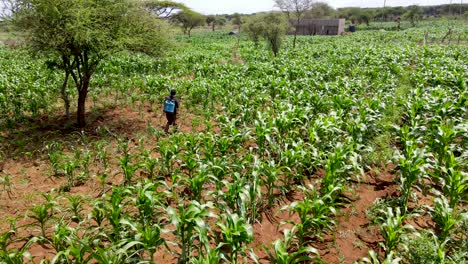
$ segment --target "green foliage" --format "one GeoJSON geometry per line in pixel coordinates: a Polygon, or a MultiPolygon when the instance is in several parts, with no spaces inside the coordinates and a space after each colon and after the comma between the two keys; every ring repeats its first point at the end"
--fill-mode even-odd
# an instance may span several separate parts
{"type": "Polygon", "coordinates": [[[179,204],[177,210],[171,207],[167,207],[167,213],[169,214],[171,222],[175,228],[173,233],[178,239],[177,244],[181,250],[178,259],[178,263],[186,263],[192,254],[192,250],[195,246],[193,241],[197,240],[199,241],[198,248],[199,253],[202,248],[208,246],[207,236],[209,227],[206,222],[208,217],[217,217],[210,211],[213,207],[213,203],[201,204],[195,201],[191,201],[188,205],[179,204]]]}
{"type": "Polygon", "coordinates": [[[450,238],[450,233],[463,221],[467,220],[468,214],[465,213],[461,214],[453,210],[450,206],[447,200],[444,196],[439,197],[441,198],[436,198],[435,203],[432,214],[432,217],[435,223],[437,224],[439,233],[438,235],[439,241],[444,242],[445,240],[450,238]]]}
{"type": "Polygon", "coordinates": [[[226,212],[221,215],[221,219],[217,222],[217,226],[219,227],[221,235],[220,239],[218,242],[218,248],[227,248],[227,253],[222,255],[223,259],[231,263],[238,263],[238,254],[243,254],[246,244],[247,244],[253,241],[253,231],[252,226],[249,225],[244,218],[240,217],[237,213],[231,214],[230,212],[226,212]]]}
{"type": "Polygon", "coordinates": [[[322,195],[312,185],[307,188],[303,187],[302,188],[306,196],[303,201],[298,202],[294,202],[290,205],[283,207],[283,209],[287,209],[290,213],[297,213],[301,223],[294,223],[297,230],[295,234],[298,239],[298,246],[303,247],[308,240],[317,236],[324,230],[331,230],[334,223],[332,216],[336,214],[335,203],[333,197],[335,197],[334,193],[340,189],[336,187],[327,192],[322,195]]]}
{"type": "Polygon", "coordinates": [[[418,264],[429,263],[435,264],[438,263],[450,263],[446,258],[446,245],[449,240],[440,240],[434,233],[430,232],[423,232],[415,237],[410,239],[408,243],[409,247],[408,254],[408,260],[412,263],[418,264]]]}
{"type": "Polygon", "coordinates": [[[259,15],[251,19],[247,22],[246,29],[250,37],[257,46],[260,36],[264,38],[267,44],[271,49],[275,57],[277,56],[282,45],[283,40],[289,28],[289,24],[284,16],[280,14],[271,13],[264,15],[259,15]]]}
{"type": "Polygon", "coordinates": [[[264,30],[265,25],[264,24],[258,16],[254,16],[254,17],[249,18],[245,24],[244,28],[250,39],[254,42],[255,46],[259,45],[260,40],[265,29],[264,30]]]}
{"type": "Polygon", "coordinates": [[[401,215],[400,208],[396,208],[395,211],[389,207],[386,211],[384,216],[381,219],[382,223],[381,228],[382,235],[384,239],[384,242],[380,244],[386,252],[387,256],[392,254],[393,251],[397,249],[398,246],[404,246],[403,240],[405,236],[405,230],[413,230],[413,227],[409,225],[404,225],[405,215],[401,215]]]}
{"type": "Polygon", "coordinates": [[[408,11],[403,15],[404,18],[410,20],[411,23],[413,27],[415,26],[418,21],[422,18],[422,14],[420,7],[416,5],[413,5],[408,7],[408,11]]]}
{"type": "Polygon", "coordinates": [[[152,0],[144,0],[143,3],[144,7],[152,12],[159,17],[166,18],[168,18],[178,11],[186,10],[188,9],[184,4],[177,2],[172,1],[152,0]]]}
{"type": "Polygon", "coordinates": [[[368,263],[371,264],[396,264],[401,263],[402,259],[403,258],[395,256],[395,252],[390,252],[383,261],[380,261],[380,260],[377,253],[373,250],[369,252],[369,258],[365,257],[357,263],[362,264],[368,263]]]}
{"type": "Polygon", "coordinates": [[[185,35],[186,33],[189,37],[191,36],[191,32],[193,28],[204,25],[205,23],[206,17],[201,14],[191,10],[184,10],[172,16],[171,20],[181,26],[181,27],[183,31],[185,35]]]}
{"type": "Polygon", "coordinates": [[[162,24],[143,9],[139,2],[130,0],[108,1],[85,0],[81,1],[55,0],[51,1],[41,0],[26,0],[21,2],[23,6],[15,18],[16,24],[27,33],[32,48],[36,51],[45,53],[61,64],[66,77],[71,76],[75,83],[79,95],[78,102],[77,120],[80,127],[85,126],[85,100],[87,96],[91,78],[102,59],[112,53],[126,49],[154,54],[159,54],[164,46],[165,38],[162,34],[162,24]]]}
{"type": "Polygon", "coordinates": [[[306,11],[306,12],[304,16],[306,18],[318,19],[319,18],[333,18],[336,14],[336,10],[327,3],[325,2],[319,2],[321,1],[314,3],[311,9],[311,10],[306,11]]]}
{"type": "MultiPolygon", "coordinates": [[[[362,32],[338,38],[322,37],[298,37],[301,53],[285,48],[273,61],[268,51],[258,49],[248,41],[238,45],[238,61],[233,64],[232,48],[237,40],[221,32],[196,33],[192,38],[178,37],[184,48],[165,58],[129,53],[115,53],[103,59],[93,76],[91,94],[96,102],[95,113],[99,126],[81,133],[63,133],[44,121],[39,128],[31,120],[30,103],[50,120],[55,120],[60,73],[58,69],[45,69],[42,54],[36,60],[23,51],[1,48],[0,99],[3,123],[0,127],[0,150],[6,162],[2,175],[11,175],[12,183],[23,185],[30,168],[11,170],[11,162],[39,157],[39,173],[46,164],[59,175],[67,172],[74,185],[81,183],[80,177],[94,179],[85,183],[97,189],[83,199],[75,195],[81,188],[71,189],[72,193],[54,203],[55,191],[51,190],[46,202],[54,208],[35,208],[36,219],[27,219],[33,226],[11,227],[9,233],[0,235],[0,262],[25,262],[28,250],[46,247],[50,253],[42,260],[36,256],[32,261],[63,263],[81,262],[124,263],[151,262],[160,254],[174,254],[184,263],[256,262],[255,254],[261,249],[258,228],[267,219],[274,223],[282,206],[293,214],[289,233],[268,248],[270,258],[260,261],[284,263],[320,261],[312,247],[321,236],[333,235],[336,210],[350,201],[344,198],[344,189],[357,195],[355,179],[362,174],[377,181],[374,192],[389,195],[383,202],[376,202],[368,214],[383,228],[385,256],[369,253],[367,263],[441,263],[462,263],[466,258],[466,216],[464,191],[466,165],[466,58],[468,54],[464,46],[418,45],[428,27],[426,22],[401,32],[362,32]],[[142,114],[146,106],[160,110],[160,100],[167,92],[167,87],[173,87],[183,94],[183,120],[192,120],[192,133],[184,123],[181,132],[165,137],[156,120],[150,118],[140,126],[128,126],[101,114],[115,106],[123,105],[142,114]],[[426,223],[428,215],[404,214],[399,194],[408,200],[413,213],[421,208],[412,193],[421,196],[431,192],[435,197],[425,197],[423,202],[436,201],[429,211],[436,225],[432,228],[435,236],[422,234],[426,244],[419,240],[415,231],[405,227],[406,223],[426,223]],[[366,155],[374,154],[377,161],[385,160],[399,152],[394,164],[369,168],[362,165],[366,155]],[[397,176],[402,188],[394,193],[394,184],[377,175],[384,170],[397,176]],[[38,236],[21,249],[15,248],[31,234],[38,236]],[[45,239],[40,229],[44,221],[45,239]]],[[[445,34],[448,23],[441,23],[431,28],[438,39],[445,34]]],[[[464,26],[454,22],[460,33],[464,26]]]]}
{"type": "Polygon", "coordinates": [[[294,246],[293,240],[295,235],[294,234],[296,231],[294,226],[292,230],[286,229],[284,232],[284,240],[279,239],[273,242],[273,249],[271,250],[267,248],[267,251],[271,262],[279,264],[294,264],[303,262],[308,261],[312,261],[315,259],[310,256],[310,254],[319,255],[318,250],[312,247],[301,247],[292,253],[290,251],[294,246]]]}

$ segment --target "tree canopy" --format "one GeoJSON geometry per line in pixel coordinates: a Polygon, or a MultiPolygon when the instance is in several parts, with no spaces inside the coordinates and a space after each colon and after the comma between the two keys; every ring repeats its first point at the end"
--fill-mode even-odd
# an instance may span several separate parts
{"type": "Polygon", "coordinates": [[[21,10],[14,19],[16,25],[26,32],[32,49],[36,51],[44,53],[58,61],[65,74],[65,82],[70,75],[76,86],[78,93],[77,124],[81,127],[85,127],[85,103],[91,78],[102,59],[111,54],[125,49],[157,55],[161,53],[167,44],[165,34],[164,25],[159,19],[143,8],[142,2],[134,0],[23,0],[21,10]]]}
{"type": "Polygon", "coordinates": [[[171,20],[175,23],[179,25],[182,29],[184,33],[189,35],[189,37],[191,36],[191,32],[193,28],[204,25],[206,20],[205,16],[192,10],[186,9],[174,15],[171,20]]]}
{"type": "Polygon", "coordinates": [[[290,25],[285,16],[281,14],[275,13],[267,13],[269,14],[258,15],[249,19],[246,24],[245,28],[250,38],[257,44],[259,41],[260,37],[263,37],[272,51],[275,57],[278,55],[280,49],[285,35],[289,29],[290,25]]]}
{"type": "Polygon", "coordinates": [[[404,18],[409,20],[411,23],[413,27],[417,24],[415,23],[420,20],[422,16],[422,12],[419,6],[415,5],[413,5],[409,7],[407,12],[405,12],[403,16],[404,18]]]}
{"type": "MultiPolygon", "coordinates": [[[[287,16],[287,17],[290,21],[292,20],[296,21],[294,25],[299,25],[304,15],[307,11],[311,10],[315,2],[314,0],[275,0],[275,2],[276,6],[282,10],[287,16]]],[[[297,26],[294,26],[295,28],[293,43],[293,48],[294,48],[296,44],[297,33],[297,26]]]]}
{"type": "Polygon", "coordinates": [[[325,2],[317,2],[312,5],[311,9],[306,12],[304,16],[306,18],[329,18],[334,17],[336,13],[335,9],[325,2]]]}
{"type": "Polygon", "coordinates": [[[149,0],[148,0],[143,0],[143,4],[145,8],[152,12],[159,17],[164,18],[169,18],[173,15],[177,13],[188,9],[184,4],[172,1],[149,0]]]}

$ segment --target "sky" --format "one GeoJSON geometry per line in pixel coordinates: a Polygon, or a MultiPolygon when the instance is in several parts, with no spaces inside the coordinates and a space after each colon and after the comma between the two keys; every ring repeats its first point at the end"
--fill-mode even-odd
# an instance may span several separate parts
{"type": "MultiPolygon", "coordinates": [[[[274,0],[177,0],[180,2],[184,3],[190,8],[198,12],[205,14],[228,14],[237,12],[240,13],[253,13],[263,11],[271,11],[274,7],[274,0]]],[[[326,0],[324,1],[336,8],[353,6],[366,7],[382,7],[385,0],[326,0]]],[[[433,5],[448,4],[452,1],[452,3],[459,3],[462,1],[466,4],[466,0],[386,0],[386,6],[406,6],[415,4],[418,5],[433,5]]]]}

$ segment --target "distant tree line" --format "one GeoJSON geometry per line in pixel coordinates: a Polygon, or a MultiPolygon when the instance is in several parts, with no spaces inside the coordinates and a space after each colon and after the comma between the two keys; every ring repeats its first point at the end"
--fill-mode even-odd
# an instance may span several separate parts
{"type": "Polygon", "coordinates": [[[430,6],[420,6],[412,5],[407,7],[397,6],[399,7],[371,8],[360,8],[356,7],[340,8],[334,11],[329,11],[327,15],[330,17],[336,17],[345,18],[349,20],[352,20],[356,23],[367,23],[371,21],[394,21],[398,19],[406,19],[411,20],[417,17],[422,18],[458,17],[466,18],[466,13],[468,10],[468,4],[446,4],[448,5],[430,6]]]}
{"type": "MultiPolygon", "coordinates": [[[[449,4],[434,6],[421,6],[413,5],[405,7],[400,6],[394,7],[368,8],[352,7],[340,8],[336,9],[325,2],[315,2],[301,15],[301,19],[321,19],[344,18],[356,24],[368,24],[373,21],[394,21],[398,19],[414,22],[421,19],[430,18],[438,18],[447,17],[468,19],[468,4],[449,4]]],[[[227,21],[231,21],[235,15],[224,14],[219,16],[224,17],[227,21]]],[[[242,14],[242,17],[246,19],[261,13],[253,14],[242,14]]]]}

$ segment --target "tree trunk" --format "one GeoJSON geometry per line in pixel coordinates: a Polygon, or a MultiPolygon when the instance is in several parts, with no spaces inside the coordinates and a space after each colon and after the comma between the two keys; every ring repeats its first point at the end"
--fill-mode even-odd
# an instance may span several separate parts
{"type": "Polygon", "coordinates": [[[213,21],[212,26],[212,32],[216,31],[215,30],[215,23],[213,21]]]}
{"type": "Polygon", "coordinates": [[[241,30],[241,26],[239,23],[238,28],[238,33],[237,44],[237,48],[238,48],[240,44],[241,30]]]}
{"type": "Polygon", "coordinates": [[[86,126],[85,115],[85,104],[88,91],[89,83],[89,77],[84,77],[83,83],[81,88],[79,89],[78,102],[77,119],[77,123],[79,128],[82,128],[86,126]]]}
{"type": "Polygon", "coordinates": [[[300,21],[299,15],[296,22],[296,24],[294,34],[293,44],[293,48],[294,50],[296,46],[296,42],[298,31],[298,29],[300,21]]]}
{"type": "Polygon", "coordinates": [[[294,34],[293,45],[293,49],[295,49],[297,36],[297,29],[296,29],[294,34]]]}

